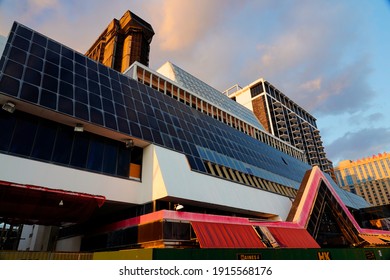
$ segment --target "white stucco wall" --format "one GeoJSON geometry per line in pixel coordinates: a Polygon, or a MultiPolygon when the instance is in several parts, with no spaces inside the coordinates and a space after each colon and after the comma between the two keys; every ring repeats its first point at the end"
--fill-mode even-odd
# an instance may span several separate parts
{"type": "Polygon", "coordinates": [[[153,188],[153,199],[159,199],[167,196],[210,204],[210,206],[217,205],[279,215],[281,219],[285,220],[290,210],[292,203],[289,198],[269,192],[250,187],[214,177],[191,171],[185,156],[180,154],[154,145],[153,188]]]}

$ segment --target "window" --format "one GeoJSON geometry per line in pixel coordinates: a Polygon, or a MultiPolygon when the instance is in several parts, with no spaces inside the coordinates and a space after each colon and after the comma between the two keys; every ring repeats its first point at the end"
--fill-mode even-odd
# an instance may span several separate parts
{"type": "Polygon", "coordinates": [[[73,127],[63,125],[18,111],[13,114],[9,114],[0,112],[0,125],[5,131],[0,138],[0,152],[6,153],[15,154],[25,157],[94,172],[103,173],[108,175],[141,180],[141,173],[143,149],[138,147],[128,149],[124,143],[90,133],[85,131],[82,133],[75,133],[73,127]]]}

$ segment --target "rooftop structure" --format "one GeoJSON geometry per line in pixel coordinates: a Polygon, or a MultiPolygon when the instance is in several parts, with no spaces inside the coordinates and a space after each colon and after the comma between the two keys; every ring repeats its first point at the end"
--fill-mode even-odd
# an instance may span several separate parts
{"type": "Polygon", "coordinates": [[[112,21],[86,53],[87,56],[99,62],[120,72],[125,70],[136,61],[148,66],[149,62],[149,58],[150,46],[154,33],[152,26],[129,10],[121,18],[120,20],[114,19],[112,21]]]}

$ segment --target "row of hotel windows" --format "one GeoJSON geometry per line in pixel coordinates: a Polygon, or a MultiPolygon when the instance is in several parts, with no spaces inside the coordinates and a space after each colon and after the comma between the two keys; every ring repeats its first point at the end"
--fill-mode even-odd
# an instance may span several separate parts
{"type": "Polygon", "coordinates": [[[306,158],[303,152],[290,145],[287,144],[272,136],[267,134],[260,130],[233,116],[222,110],[182,89],[166,80],[166,79],[152,73],[140,65],[136,65],[136,72],[138,81],[175,99],[193,108],[218,120],[267,144],[302,161],[306,162],[306,158]]]}
{"type": "Polygon", "coordinates": [[[251,91],[251,97],[253,98],[262,93],[262,92],[266,92],[267,93],[276,100],[280,102],[290,110],[294,112],[299,116],[314,126],[316,126],[315,121],[315,119],[308,113],[282,93],[268,82],[266,80],[264,83],[261,81],[250,89],[251,91]]]}
{"type": "Polygon", "coordinates": [[[381,166],[380,167],[378,161],[376,161],[365,164],[354,166],[352,168],[341,170],[336,170],[336,175],[338,179],[342,186],[351,185],[357,183],[365,182],[377,179],[378,178],[389,177],[388,170],[390,167],[390,159],[386,158],[379,161],[381,166]],[[353,172],[351,175],[351,170],[353,172]]]}
{"type": "Polygon", "coordinates": [[[137,180],[141,180],[142,155],[143,151],[140,147],[135,147],[130,149],[126,147],[125,143],[113,140],[87,132],[75,132],[73,127],[63,125],[25,113],[15,111],[12,115],[3,111],[0,114],[0,125],[2,132],[0,139],[0,151],[4,153],[19,155],[24,157],[95,172],[119,177],[130,178],[137,180]]]}
{"type": "Polygon", "coordinates": [[[269,181],[253,175],[249,174],[220,165],[207,161],[205,161],[205,165],[208,173],[212,175],[232,181],[250,186],[264,190],[280,194],[294,199],[297,193],[297,190],[293,188],[284,186],[280,184],[269,181]]]}

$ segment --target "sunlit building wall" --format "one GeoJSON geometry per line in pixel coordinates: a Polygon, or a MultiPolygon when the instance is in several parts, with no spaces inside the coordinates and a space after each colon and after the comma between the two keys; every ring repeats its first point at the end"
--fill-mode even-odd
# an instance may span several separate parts
{"type": "Polygon", "coordinates": [[[148,23],[130,11],[127,11],[120,20],[114,18],[111,22],[95,42],[86,53],[87,56],[99,62],[120,72],[125,70],[136,61],[148,66],[149,62],[150,43],[151,43],[154,33],[152,26],[148,23]]]}
{"type": "Polygon", "coordinates": [[[390,193],[389,195],[390,187],[390,154],[384,152],[384,153],[365,158],[359,159],[354,161],[350,160],[345,160],[339,163],[339,164],[335,169],[335,173],[339,186],[346,190],[366,198],[364,199],[374,205],[382,205],[390,203],[390,193]]]}
{"type": "Polygon", "coordinates": [[[242,88],[237,85],[223,92],[232,99],[253,111],[255,115],[268,132],[285,142],[299,149],[304,151],[306,157],[309,164],[313,166],[318,166],[324,171],[333,176],[332,169],[332,162],[327,158],[318,128],[317,129],[316,118],[314,117],[304,109],[267,81],[262,78],[242,88]]]}

